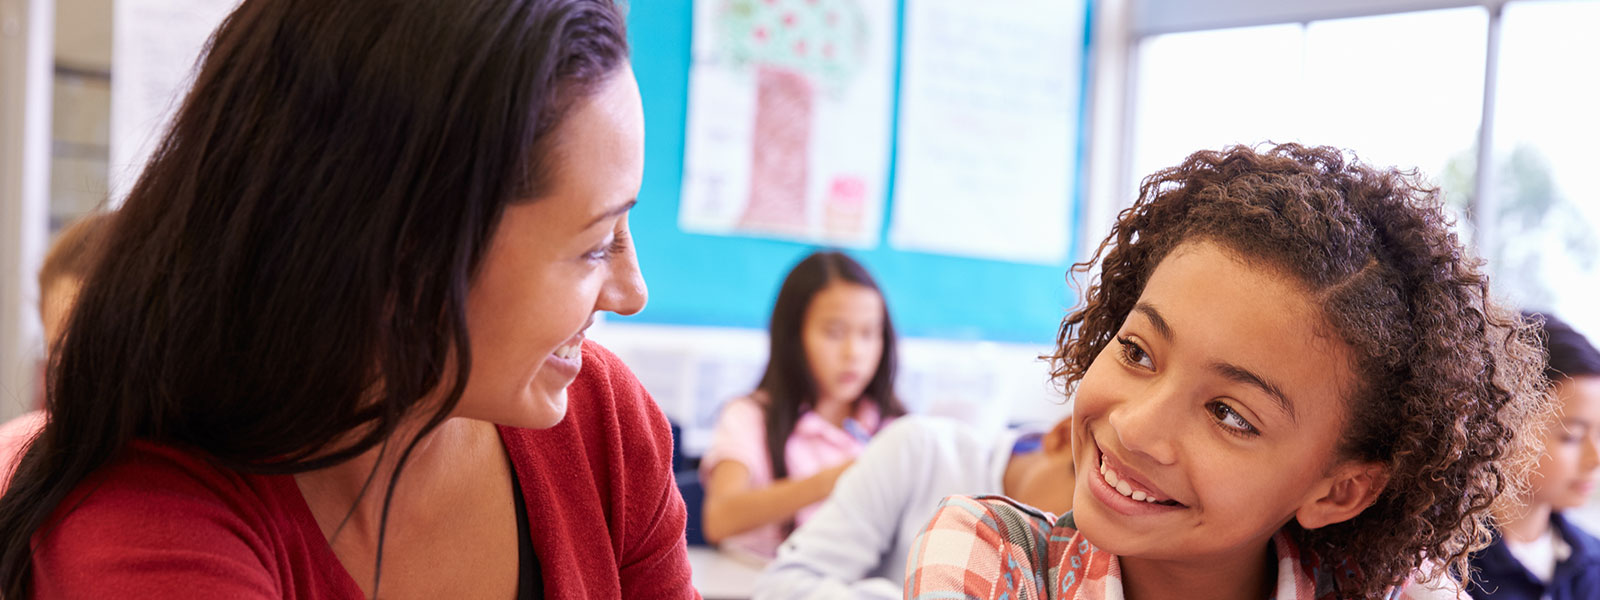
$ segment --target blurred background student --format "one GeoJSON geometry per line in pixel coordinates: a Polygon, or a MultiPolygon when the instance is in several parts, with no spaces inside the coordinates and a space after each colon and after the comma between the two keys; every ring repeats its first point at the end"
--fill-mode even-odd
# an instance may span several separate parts
{"type": "MultiPolygon", "coordinates": [[[[110,212],[96,212],[83,216],[61,231],[46,257],[38,274],[40,295],[39,310],[46,341],[46,355],[40,366],[47,365],[54,346],[59,342],[72,307],[85,278],[92,268],[98,247],[112,219],[110,212]]],[[[45,387],[38,386],[34,409],[0,426],[0,490],[9,477],[24,446],[43,425],[45,387]]]]}
{"type": "Polygon", "coordinates": [[[700,469],[705,488],[703,527],[706,539],[724,548],[769,559],[792,527],[804,522],[833,488],[836,480],[886,422],[905,413],[894,391],[895,333],[882,295],[872,276],[857,262],[841,252],[825,251],[812,254],[793,267],[781,287],[769,323],[769,362],[755,392],[725,404],[700,469]]]}
{"type": "Polygon", "coordinates": [[[1476,571],[1470,591],[1473,597],[1518,600],[1571,600],[1600,598],[1600,541],[1563,516],[1562,511],[1584,506],[1600,481],[1600,353],[1588,339],[1554,315],[1527,314],[1534,320],[1543,319],[1543,336],[1550,356],[1546,372],[1560,410],[1542,431],[1530,432],[1543,438],[1544,452],[1530,477],[1527,495],[1496,513],[1498,532],[1492,545],[1476,554],[1471,562],[1476,571]]]}
{"type": "Polygon", "coordinates": [[[756,600],[858,598],[901,599],[907,556],[916,537],[944,497],[958,494],[1003,495],[1057,515],[1071,510],[1074,473],[1071,450],[1071,420],[1069,416],[1046,429],[1025,427],[994,434],[958,420],[912,415],[888,425],[837,483],[833,493],[806,523],[789,536],[755,587],[756,600]]]}

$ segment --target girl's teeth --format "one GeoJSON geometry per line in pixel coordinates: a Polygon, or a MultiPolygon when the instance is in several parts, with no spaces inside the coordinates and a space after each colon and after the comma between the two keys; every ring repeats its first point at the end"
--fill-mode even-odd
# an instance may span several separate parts
{"type": "Polygon", "coordinates": [[[1107,484],[1124,496],[1132,499],[1136,501],[1141,501],[1151,503],[1159,502],[1153,497],[1141,490],[1133,490],[1127,482],[1119,480],[1115,473],[1105,464],[1103,457],[1100,467],[1100,473],[1107,484]]]}

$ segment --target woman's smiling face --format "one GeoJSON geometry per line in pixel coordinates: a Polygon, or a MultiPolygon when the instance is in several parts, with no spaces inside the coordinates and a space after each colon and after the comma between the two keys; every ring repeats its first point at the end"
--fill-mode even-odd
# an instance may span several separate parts
{"type": "Polygon", "coordinates": [[[575,107],[556,130],[555,165],[548,189],[539,199],[507,206],[469,293],[467,311],[473,362],[467,385],[454,414],[500,424],[542,429],[559,423],[566,413],[566,390],[583,366],[579,349],[595,312],[636,313],[646,304],[647,292],[629,235],[628,216],[643,179],[643,114],[633,72],[625,66],[575,107]]]}
{"type": "Polygon", "coordinates": [[[1137,303],[1113,339],[1096,358],[1077,388],[1073,419],[1077,480],[1073,507],[1077,526],[1092,543],[1119,556],[1188,561],[1249,560],[1262,554],[1270,537],[1293,517],[1312,528],[1354,517],[1382,490],[1381,470],[1336,459],[1346,411],[1345,398],[1356,386],[1346,343],[1327,336],[1320,309],[1297,282],[1244,260],[1220,244],[1189,241],[1172,250],[1151,275],[1137,303]]]}

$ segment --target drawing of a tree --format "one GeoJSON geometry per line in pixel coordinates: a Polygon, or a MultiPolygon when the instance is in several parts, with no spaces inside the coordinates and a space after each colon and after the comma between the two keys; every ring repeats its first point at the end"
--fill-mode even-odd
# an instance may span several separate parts
{"type": "MultiPolygon", "coordinates": [[[[732,65],[751,74],[757,91],[752,140],[750,192],[740,223],[745,228],[784,232],[803,232],[807,224],[806,198],[812,130],[818,94],[841,94],[858,68],[868,43],[867,25],[857,0],[725,0],[718,15],[720,49],[732,65]]],[[[827,184],[829,197],[845,194],[845,201],[863,202],[860,182],[837,181],[827,184]]]]}

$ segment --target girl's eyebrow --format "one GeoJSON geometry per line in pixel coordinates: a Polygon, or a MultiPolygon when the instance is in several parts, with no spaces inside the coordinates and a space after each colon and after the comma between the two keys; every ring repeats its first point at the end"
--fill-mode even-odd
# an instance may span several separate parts
{"type": "Polygon", "coordinates": [[[1297,423],[1293,404],[1279,386],[1251,371],[1239,366],[1223,362],[1213,362],[1210,366],[1212,370],[1232,381],[1256,387],[1265,393],[1274,400],[1276,405],[1285,413],[1292,423],[1297,423]]]}
{"type": "MultiPolygon", "coordinates": [[[[1293,404],[1279,386],[1250,370],[1240,366],[1222,362],[1213,362],[1210,366],[1212,370],[1231,381],[1256,387],[1273,399],[1278,407],[1286,414],[1292,423],[1298,423],[1293,404]]],[[[1162,338],[1170,343],[1174,337],[1174,331],[1156,307],[1149,303],[1141,301],[1135,304],[1134,311],[1143,315],[1162,338]]]]}
{"type": "Polygon", "coordinates": [[[1152,305],[1146,302],[1141,301],[1136,304],[1134,311],[1141,313],[1149,320],[1160,336],[1170,343],[1174,337],[1174,331],[1157,309],[1152,305]]]}

